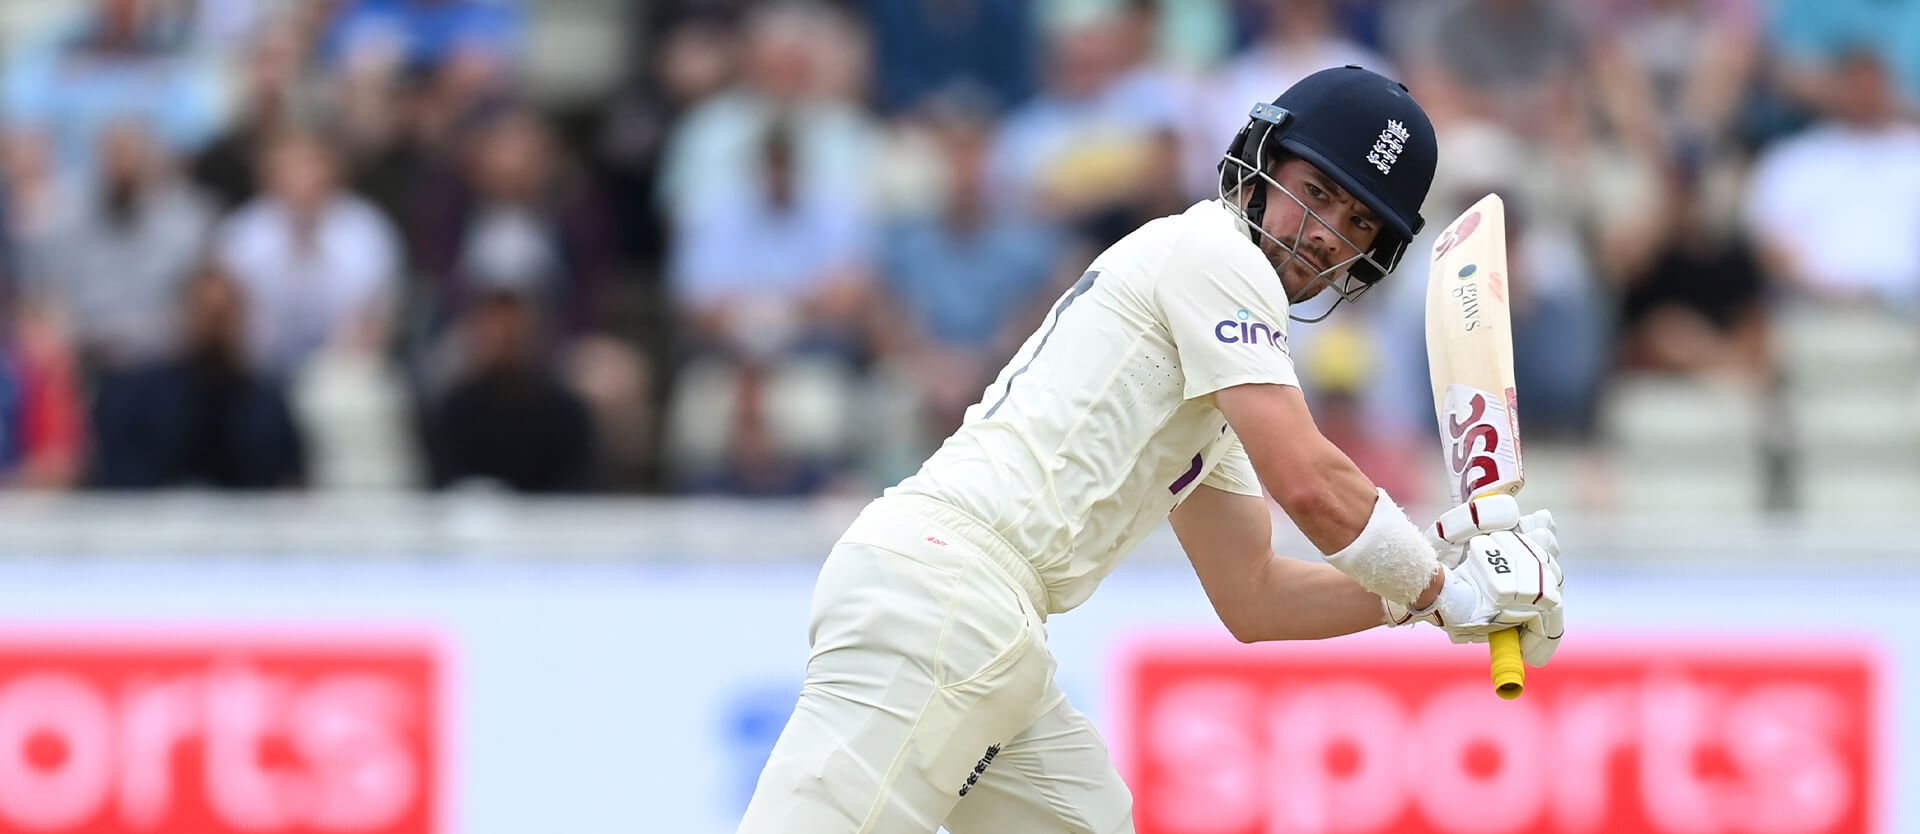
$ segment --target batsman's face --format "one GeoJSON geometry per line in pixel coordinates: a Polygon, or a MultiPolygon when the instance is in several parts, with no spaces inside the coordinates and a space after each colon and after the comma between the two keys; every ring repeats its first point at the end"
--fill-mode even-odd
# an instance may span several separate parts
{"type": "Polygon", "coordinates": [[[1291,158],[1276,169],[1273,176],[1286,193],[1269,195],[1262,225],[1266,232],[1286,246],[1264,238],[1259,244],[1278,272],[1289,297],[1295,302],[1308,300],[1325,288],[1338,273],[1319,280],[1326,271],[1371,248],[1382,224],[1378,216],[1313,164],[1299,158],[1291,158]]]}

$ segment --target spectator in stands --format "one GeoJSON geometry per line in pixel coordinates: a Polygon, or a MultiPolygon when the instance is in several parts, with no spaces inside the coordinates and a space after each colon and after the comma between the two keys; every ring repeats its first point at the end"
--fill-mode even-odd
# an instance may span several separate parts
{"type": "Polygon", "coordinates": [[[1884,64],[1894,94],[1907,111],[1920,102],[1920,52],[1913,45],[1920,42],[1920,5],[1880,0],[1772,0],[1767,4],[1769,12],[1768,38],[1774,56],[1774,81],[1809,110],[1821,113],[1837,91],[1832,87],[1844,81],[1833,73],[1832,55],[1849,50],[1872,52],[1884,64]]]}
{"type": "Polygon", "coordinates": [[[84,462],[86,429],[80,379],[58,315],[52,310],[29,305],[21,309],[13,320],[4,348],[0,348],[0,484],[13,488],[60,489],[73,485],[79,478],[84,462]]]}
{"type": "Polygon", "coordinates": [[[619,239],[625,253],[643,264],[656,265],[665,260],[668,222],[660,199],[663,155],[668,137],[691,108],[732,84],[739,64],[737,32],[721,22],[703,17],[667,24],[648,51],[653,59],[635,68],[634,78],[609,105],[599,142],[608,196],[614,205],[619,239]]]}
{"type": "Polygon", "coordinates": [[[8,286],[18,289],[24,253],[53,233],[57,225],[79,209],[73,204],[85,195],[57,176],[45,136],[27,131],[8,132],[0,129],[0,195],[4,195],[5,207],[4,227],[0,227],[0,236],[13,258],[8,286]]]}
{"type": "Polygon", "coordinates": [[[304,448],[280,383],[254,370],[248,346],[245,288],[211,268],[187,284],[184,300],[187,339],[181,356],[102,380],[92,410],[94,447],[88,483],[106,489],[131,489],[185,486],[231,489],[287,488],[301,485],[305,472],[304,448]]]}
{"type": "MultiPolygon", "coordinates": [[[[1587,81],[1595,57],[1573,7],[1555,0],[1440,0],[1430,3],[1402,3],[1389,22],[1387,40],[1402,77],[1427,108],[1441,134],[1456,122],[1490,121],[1530,141],[1566,151],[1582,149],[1596,133],[1587,81]]],[[[1611,110],[1616,126],[1641,123],[1640,117],[1611,110]]],[[[1598,104],[1615,105],[1623,100],[1605,96],[1598,104]]]]}
{"type": "Polygon", "coordinates": [[[454,158],[459,126],[470,113],[488,106],[481,102],[450,103],[440,94],[433,77],[422,73],[352,72],[335,85],[335,118],[325,123],[330,134],[336,136],[347,189],[365,198],[396,224],[410,216],[421,185],[434,176],[456,176],[454,158]]]}
{"type": "Polygon", "coordinates": [[[460,326],[467,353],[465,374],[433,408],[428,439],[433,452],[434,483],[439,487],[460,486],[479,481],[495,483],[522,492],[574,492],[589,489],[595,450],[592,423],[585,403],[562,383],[543,359],[539,303],[526,286],[497,285],[480,292],[468,306],[460,326]]]}
{"type": "Polygon", "coordinates": [[[1441,143],[1456,131],[1477,131],[1489,126],[1512,136],[1529,195],[1525,206],[1537,229],[1565,230],[1579,247],[1593,249],[1599,271],[1614,276],[1645,267],[1647,241],[1658,233],[1647,225],[1661,199],[1661,173],[1669,155],[1656,130],[1658,115],[1650,98],[1625,93],[1631,85],[1597,82],[1623,61],[1597,45],[1572,4],[1548,0],[1441,0],[1431,3],[1405,3],[1393,11],[1388,39],[1404,78],[1432,115],[1441,143]]]}
{"type": "Polygon", "coordinates": [[[1819,124],[1767,148],[1756,162],[1746,209],[1750,235],[1759,246],[1765,269],[1789,293],[1826,300],[1891,305],[1910,312],[1920,305],[1920,226],[1920,129],[1907,116],[1883,61],[1874,51],[1854,48],[1833,58],[1834,93],[1819,124]],[[1833,189],[1843,188],[1846,198],[1836,205],[1833,189]]]}
{"type": "Polygon", "coordinates": [[[323,490],[372,490],[389,491],[419,487],[424,481],[424,456],[418,444],[416,397],[401,368],[392,361],[378,328],[362,328],[320,351],[296,369],[288,385],[288,399],[307,450],[307,486],[323,490]]]}
{"type": "Polygon", "coordinates": [[[1646,123],[1633,129],[1647,131],[1668,157],[1684,157],[1688,166],[1716,162],[1739,138],[1741,111],[1753,89],[1760,54],[1761,10],[1754,0],[1609,0],[1589,5],[1589,14],[1595,18],[1596,84],[1634,98],[1646,123]]]}
{"type": "Polygon", "coordinates": [[[227,219],[219,231],[217,255],[222,266],[245,291],[253,355],[261,371],[284,379],[326,344],[349,337],[383,344],[385,334],[401,265],[398,239],[389,221],[367,201],[339,187],[339,155],[332,142],[316,133],[283,133],[269,144],[261,177],[267,190],[227,219]]]}
{"type": "MultiPolygon", "coordinates": [[[[1581,442],[1593,439],[1600,386],[1608,366],[1607,311],[1603,308],[1597,280],[1577,232],[1548,215],[1534,212],[1522,197],[1508,201],[1506,215],[1510,269],[1508,285],[1515,350],[1516,386],[1527,393],[1528,436],[1581,442]]],[[[1512,192],[1512,187],[1476,189],[1479,194],[1492,190],[1512,192]]]]}
{"type": "Polygon", "coordinates": [[[1660,233],[1650,247],[1655,254],[1645,268],[1622,276],[1626,282],[1618,318],[1618,361],[1623,369],[1734,376],[1749,383],[1764,382],[1770,367],[1769,331],[1764,308],[1765,280],[1751,245],[1739,227],[1737,213],[1720,209],[1720,204],[1733,202],[1722,195],[1729,187],[1714,181],[1704,162],[1682,156],[1671,169],[1667,198],[1650,227],[1660,233]]]}
{"type": "Polygon", "coordinates": [[[975,84],[987,91],[996,110],[1013,107],[1031,95],[1036,71],[1037,39],[1034,5],[1024,0],[866,0],[863,4],[875,35],[878,61],[876,103],[883,113],[898,113],[918,106],[926,96],[959,83],[975,84]]]}
{"type": "Polygon", "coordinates": [[[753,194],[717,195],[693,214],[676,218],[676,243],[670,276],[685,348],[691,359],[677,383],[668,447],[678,457],[684,486],[756,492],[803,492],[819,487],[846,456],[845,406],[856,365],[865,362],[868,350],[863,326],[870,314],[872,233],[853,195],[805,187],[796,135],[778,121],[762,136],[757,170],[765,178],[753,194]]]}
{"type": "Polygon", "coordinates": [[[1610,0],[1586,7],[1594,20],[1590,68],[1592,84],[1622,119],[1614,126],[1619,138],[1644,158],[1648,174],[1638,195],[1617,197],[1615,202],[1628,203],[1616,211],[1597,246],[1603,271],[1619,280],[1633,281],[1654,269],[1670,239],[1675,219],[1692,229],[1723,226],[1733,206],[1720,198],[1721,184],[1744,175],[1746,143],[1758,141],[1767,129],[1752,114],[1766,107],[1761,89],[1755,83],[1759,52],[1760,13],[1751,0],[1610,0]],[[1679,217],[1696,212],[1715,214],[1692,220],[1679,217]]]}
{"type": "Polygon", "coordinates": [[[920,387],[930,419],[926,429],[930,437],[943,437],[959,425],[961,412],[976,400],[991,376],[1032,329],[1052,297],[1062,263],[1064,237],[1051,226],[992,211],[984,162],[991,134],[991,114],[984,101],[950,97],[936,102],[927,112],[946,163],[944,199],[924,215],[901,219],[884,236],[882,282],[886,327],[875,329],[883,351],[920,387]]]}
{"type": "Polygon", "coordinates": [[[459,176],[432,177],[417,199],[410,222],[414,256],[430,282],[440,315],[462,308],[476,287],[509,280],[527,285],[545,321],[554,322],[564,336],[574,336],[599,326],[614,256],[608,221],[598,191],[560,158],[550,127],[538,114],[524,110],[503,113],[474,129],[459,176]]]}
{"type": "Polygon", "coordinates": [[[174,356],[180,346],[179,297],[204,254],[214,220],[212,203],[175,175],[144,125],[122,122],[107,129],[102,138],[99,182],[71,203],[24,252],[25,290],[30,297],[53,306],[71,327],[71,338],[85,368],[106,373],[174,356]]]}
{"type": "Polygon", "coordinates": [[[37,133],[47,137],[60,175],[84,182],[94,177],[102,134],[113,124],[134,120],[149,125],[168,155],[190,154],[212,138],[220,125],[222,76],[215,56],[191,50],[183,17],[161,0],[97,0],[73,17],[58,19],[51,29],[27,34],[19,48],[11,50],[0,76],[0,109],[10,130],[37,133]]]}
{"type": "Polygon", "coordinates": [[[549,343],[541,347],[558,356],[565,374],[593,409],[602,455],[598,462],[611,480],[627,476],[645,463],[651,417],[648,364],[633,349],[606,332],[616,254],[610,224],[599,190],[560,153],[550,127],[538,114],[525,110],[505,113],[476,128],[460,178],[438,177],[417,203],[413,224],[416,257],[426,273],[437,318],[468,308],[475,296],[501,286],[514,286],[535,309],[549,343]]]}
{"type": "Polygon", "coordinates": [[[687,315],[682,325],[695,350],[770,355],[797,345],[825,349],[855,360],[861,351],[856,325],[866,311],[872,238],[865,216],[853,195],[805,187],[798,135],[785,123],[772,123],[761,139],[757,169],[765,179],[754,193],[713,197],[702,210],[676,218],[676,241],[670,273],[677,304],[687,315]]]}
{"type": "Polygon", "coordinates": [[[1047,37],[1045,75],[1040,93],[1007,115],[996,137],[988,163],[996,211],[1046,215],[1073,222],[1093,214],[1123,198],[1135,169],[1143,161],[1148,132],[1166,121],[1136,111],[1130,101],[1115,93],[1129,57],[1124,22],[1111,15],[1072,15],[1052,21],[1047,37]]]}
{"type": "Polygon", "coordinates": [[[525,25],[517,0],[355,0],[331,29],[322,49],[334,59],[339,135],[350,185],[396,221],[412,213],[415,194],[435,175],[458,176],[457,161],[471,127],[513,103],[525,25]]]}
{"type": "Polygon", "coordinates": [[[1115,172],[1115,180],[1126,186],[1106,195],[1105,188],[1077,182],[1073,188],[1085,194],[1105,194],[1105,199],[1082,211],[1078,227],[1085,246],[1096,251],[1112,244],[1147,220],[1184,211],[1191,205],[1181,176],[1182,125],[1192,121],[1196,83],[1161,58],[1158,40],[1162,17],[1158,0],[1128,0],[1113,21],[1119,46],[1120,69],[1107,94],[1121,112],[1130,113],[1128,146],[1131,152],[1126,170],[1115,172]]]}
{"type": "Polygon", "coordinates": [[[859,53],[859,40],[839,15],[817,4],[767,4],[752,11],[744,25],[743,68],[740,82],[694,106],[669,136],[662,163],[659,200],[679,230],[713,214],[713,203],[755,201],[766,180],[765,137],[777,122],[789,139],[793,186],[802,201],[830,200],[839,202],[864,224],[869,207],[877,138],[875,123],[859,101],[849,99],[842,56],[859,53]]]}
{"type": "MultiPolygon", "coordinates": [[[[598,135],[592,176],[604,189],[612,213],[613,235],[624,270],[630,271],[620,309],[627,313],[621,332],[633,335],[640,352],[627,351],[620,360],[632,365],[632,374],[574,374],[580,390],[597,404],[622,400],[638,410],[628,414],[596,404],[600,425],[608,429],[603,447],[609,457],[634,462],[625,479],[655,489],[663,482],[658,465],[659,413],[668,394],[670,374],[658,373],[674,351],[676,312],[664,277],[672,228],[664,200],[666,144],[689,112],[736,83],[742,61],[740,34],[713,0],[682,0],[648,5],[634,15],[655,25],[643,27],[646,61],[636,63],[631,79],[608,105],[598,135]],[[638,385],[637,398],[614,393],[629,384],[638,385]]],[[[588,346],[586,352],[613,355],[588,346]]],[[[617,472],[611,482],[624,481],[617,472]]]]}
{"type": "Polygon", "coordinates": [[[215,194],[229,211],[259,193],[258,176],[263,145],[271,138],[292,129],[294,125],[317,112],[315,89],[301,76],[306,47],[291,24],[262,27],[247,46],[237,113],[226,129],[192,161],[192,177],[215,194]]]}

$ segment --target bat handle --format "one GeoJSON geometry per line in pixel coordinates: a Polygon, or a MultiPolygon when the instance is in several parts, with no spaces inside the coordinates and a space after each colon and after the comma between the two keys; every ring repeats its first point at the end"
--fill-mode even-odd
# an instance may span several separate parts
{"type": "Polygon", "coordinates": [[[1490,669],[1497,695],[1503,699],[1511,700],[1520,697],[1524,690],[1525,669],[1519,642],[1519,633],[1517,629],[1505,629],[1490,633],[1489,640],[1491,658],[1490,669]]]}

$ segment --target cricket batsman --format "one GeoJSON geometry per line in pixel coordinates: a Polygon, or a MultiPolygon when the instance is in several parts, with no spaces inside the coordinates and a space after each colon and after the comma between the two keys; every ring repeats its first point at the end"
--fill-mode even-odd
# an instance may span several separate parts
{"type": "Polygon", "coordinates": [[[1162,519],[1169,519],[1220,620],[1242,642],[1315,639],[1423,621],[1445,628],[1456,642],[1483,642],[1491,631],[1518,626],[1527,663],[1545,665],[1561,637],[1559,548],[1545,510],[1523,517],[1511,496],[1483,497],[1449,511],[1423,531],[1315,427],[1287,351],[1291,307],[1331,289],[1341,301],[1353,301],[1395,269],[1424,221],[1418,212],[1433,179],[1437,154],[1431,121],[1402,84],[1351,65],[1310,74],[1270,103],[1256,104],[1222,159],[1219,198],[1145,224],[1094,259],[921,469],[867,506],[828,554],[810,609],[811,656],[798,705],[772,752],[740,828],[743,834],[881,834],[1132,831],[1132,799],[1095,727],[1057,687],[1043,622],[1078,605],[1162,519]],[[1325,564],[1275,555],[1263,487],[1325,557],[1325,564]]]}

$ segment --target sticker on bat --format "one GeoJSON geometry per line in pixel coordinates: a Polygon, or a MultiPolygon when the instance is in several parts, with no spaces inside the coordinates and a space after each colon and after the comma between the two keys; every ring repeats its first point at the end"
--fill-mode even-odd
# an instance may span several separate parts
{"type": "Polygon", "coordinates": [[[1458,301],[1460,309],[1460,327],[1463,332],[1473,332],[1479,330],[1485,322],[1481,315],[1482,307],[1477,283],[1464,283],[1453,287],[1448,294],[1458,301]]]}
{"type": "Polygon", "coordinates": [[[1493,485],[1519,481],[1521,477],[1520,451],[1514,425],[1510,398],[1463,385],[1449,385],[1445,395],[1441,427],[1446,436],[1448,447],[1444,450],[1455,504],[1463,503],[1493,485]]]}
{"type": "Polygon", "coordinates": [[[1445,232],[1437,243],[1433,257],[1437,259],[1446,255],[1452,248],[1468,239],[1477,228],[1481,220],[1481,215],[1480,211],[1475,211],[1460,219],[1455,226],[1445,232]]]}

